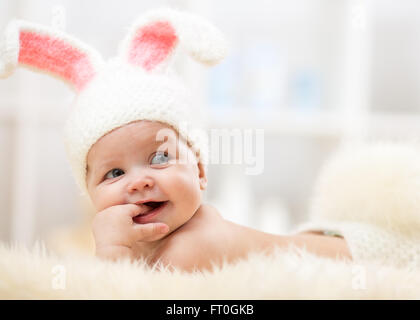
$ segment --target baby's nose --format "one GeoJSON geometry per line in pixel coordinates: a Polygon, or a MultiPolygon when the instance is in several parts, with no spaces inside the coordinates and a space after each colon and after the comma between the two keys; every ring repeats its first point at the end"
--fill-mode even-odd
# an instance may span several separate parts
{"type": "Polygon", "coordinates": [[[154,184],[154,179],[151,177],[147,175],[142,174],[138,174],[133,177],[128,186],[128,192],[131,193],[135,191],[141,191],[145,189],[149,189],[153,188],[154,184]]]}

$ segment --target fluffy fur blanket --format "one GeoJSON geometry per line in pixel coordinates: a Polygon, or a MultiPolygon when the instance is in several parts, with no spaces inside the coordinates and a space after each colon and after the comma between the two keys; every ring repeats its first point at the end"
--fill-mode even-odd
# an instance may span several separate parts
{"type": "Polygon", "coordinates": [[[242,260],[230,265],[226,264],[214,272],[187,273],[153,269],[140,262],[132,263],[128,261],[108,262],[87,256],[71,256],[61,257],[46,250],[44,245],[37,245],[31,249],[17,246],[11,247],[0,244],[0,299],[228,299],[420,299],[420,274],[418,270],[399,269],[371,264],[362,265],[315,256],[304,251],[293,248],[279,250],[273,255],[269,257],[259,254],[251,254],[247,260],[242,260]]]}

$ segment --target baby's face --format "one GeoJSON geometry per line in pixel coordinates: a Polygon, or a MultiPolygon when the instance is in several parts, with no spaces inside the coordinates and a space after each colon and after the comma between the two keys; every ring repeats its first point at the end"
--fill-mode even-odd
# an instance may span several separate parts
{"type": "Polygon", "coordinates": [[[207,180],[201,163],[198,163],[193,152],[187,145],[170,127],[158,122],[146,121],[137,121],[119,128],[102,137],[93,145],[88,154],[87,188],[92,201],[97,211],[101,211],[111,206],[126,204],[147,200],[153,201],[168,201],[160,213],[147,222],[162,222],[167,224],[172,232],[189,220],[200,206],[202,198],[201,190],[205,189],[207,180]],[[165,141],[159,141],[156,136],[163,133],[167,136],[168,130],[172,133],[170,138],[165,141]]]}

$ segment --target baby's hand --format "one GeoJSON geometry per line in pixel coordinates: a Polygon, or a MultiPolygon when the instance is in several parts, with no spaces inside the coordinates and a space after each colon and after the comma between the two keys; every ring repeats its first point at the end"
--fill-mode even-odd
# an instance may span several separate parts
{"type": "Polygon", "coordinates": [[[142,212],[140,206],[133,204],[126,204],[122,205],[118,205],[107,208],[97,214],[92,223],[92,228],[96,246],[96,256],[114,260],[121,257],[129,257],[133,258],[133,254],[132,247],[135,242],[140,241],[155,241],[165,233],[169,231],[169,227],[163,223],[154,223],[140,224],[134,223],[133,218],[142,212]]]}

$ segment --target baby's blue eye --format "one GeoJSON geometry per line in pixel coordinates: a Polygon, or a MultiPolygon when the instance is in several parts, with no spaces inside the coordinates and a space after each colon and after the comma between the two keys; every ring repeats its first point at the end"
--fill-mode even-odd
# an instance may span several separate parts
{"type": "Polygon", "coordinates": [[[112,173],[119,174],[117,173],[124,174],[124,171],[120,169],[113,169],[107,173],[105,177],[106,179],[110,179],[115,178],[112,175],[112,173]],[[111,177],[110,177],[107,175],[111,174],[111,177]]]}
{"type": "Polygon", "coordinates": [[[169,159],[168,153],[166,152],[157,152],[153,157],[151,161],[151,164],[158,164],[167,163],[169,159]]]}

